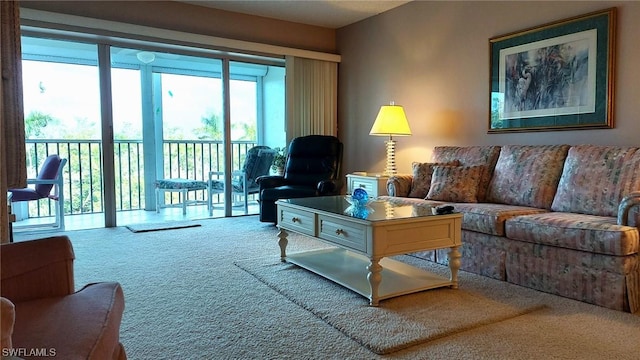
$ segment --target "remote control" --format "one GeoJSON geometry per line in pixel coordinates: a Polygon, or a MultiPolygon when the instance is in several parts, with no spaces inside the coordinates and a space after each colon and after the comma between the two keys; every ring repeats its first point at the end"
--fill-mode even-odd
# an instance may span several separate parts
{"type": "Polygon", "coordinates": [[[446,205],[444,206],[440,206],[436,208],[436,213],[440,215],[447,214],[452,214],[454,210],[454,207],[450,205],[446,205]]]}

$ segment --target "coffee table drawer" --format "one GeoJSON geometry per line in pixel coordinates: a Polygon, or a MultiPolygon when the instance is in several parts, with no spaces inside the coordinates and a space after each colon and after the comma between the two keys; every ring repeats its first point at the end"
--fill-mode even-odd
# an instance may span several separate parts
{"type": "Polygon", "coordinates": [[[295,209],[278,207],[280,213],[278,225],[288,229],[312,236],[316,236],[315,229],[315,214],[307,211],[295,209]]]}
{"type": "Polygon", "coordinates": [[[367,252],[367,227],[363,225],[353,223],[330,217],[320,215],[318,219],[319,226],[318,237],[329,241],[335,244],[359,251],[363,252],[367,252]]]}

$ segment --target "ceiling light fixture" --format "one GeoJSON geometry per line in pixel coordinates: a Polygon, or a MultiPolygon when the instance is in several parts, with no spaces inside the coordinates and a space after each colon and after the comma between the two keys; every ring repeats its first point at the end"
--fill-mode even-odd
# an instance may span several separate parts
{"type": "Polygon", "coordinates": [[[145,51],[141,51],[136,54],[137,59],[141,62],[145,64],[148,64],[154,61],[155,59],[155,54],[151,52],[145,51]]]}

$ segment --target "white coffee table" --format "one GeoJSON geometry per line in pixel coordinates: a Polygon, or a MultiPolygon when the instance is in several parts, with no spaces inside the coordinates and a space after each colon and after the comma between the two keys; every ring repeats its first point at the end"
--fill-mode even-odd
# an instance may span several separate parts
{"type": "Polygon", "coordinates": [[[282,261],[292,263],[318,274],[358,293],[369,299],[370,305],[377,306],[380,300],[439,287],[459,288],[457,274],[460,267],[461,224],[462,214],[434,215],[431,208],[422,206],[394,206],[387,201],[376,201],[369,204],[368,211],[354,210],[342,195],[282,200],[277,201],[277,225],[280,230],[278,235],[282,261]],[[446,278],[387,257],[420,251],[449,248],[450,277],[446,278]],[[288,232],[294,232],[312,237],[333,246],[329,248],[290,254],[286,254],[288,232]]]}

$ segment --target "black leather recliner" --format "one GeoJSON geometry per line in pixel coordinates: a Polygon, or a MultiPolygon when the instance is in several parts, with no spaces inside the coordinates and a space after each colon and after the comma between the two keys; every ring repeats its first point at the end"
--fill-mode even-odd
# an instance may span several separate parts
{"type": "Polygon", "coordinates": [[[262,176],[255,180],[259,185],[260,221],[277,223],[275,202],[280,199],[284,199],[319,196],[336,195],[340,193],[343,183],[340,176],[340,172],[343,150],[343,145],[337,137],[322,135],[310,135],[296,138],[291,141],[288,149],[283,176],[262,176]]]}

